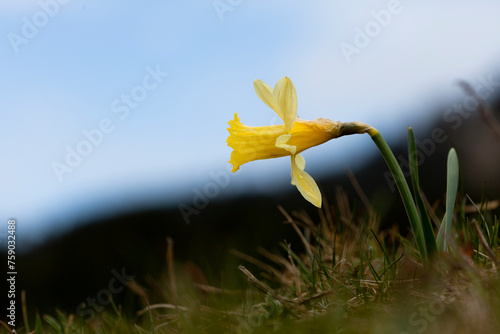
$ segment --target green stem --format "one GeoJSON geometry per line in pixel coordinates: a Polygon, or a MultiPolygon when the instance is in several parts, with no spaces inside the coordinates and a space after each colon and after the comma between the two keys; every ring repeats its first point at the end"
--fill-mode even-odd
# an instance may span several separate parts
{"type": "Polygon", "coordinates": [[[427,259],[427,251],[425,243],[422,225],[414,202],[410,190],[400,166],[397,161],[393,153],[387,143],[379,132],[375,128],[371,128],[366,131],[378,147],[392,174],[401,197],[414,235],[422,258],[427,259]]]}

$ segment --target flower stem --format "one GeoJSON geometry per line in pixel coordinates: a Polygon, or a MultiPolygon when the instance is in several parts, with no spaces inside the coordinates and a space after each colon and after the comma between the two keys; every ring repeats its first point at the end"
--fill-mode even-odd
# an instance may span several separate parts
{"type": "Polygon", "coordinates": [[[366,131],[371,137],[379,149],[388,166],[390,171],[393,176],[404,205],[406,212],[422,258],[427,259],[427,252],[422,225],[413,199],[408,185],[400,166],[397,161],[393,153],[387,143],[379,132],[379,131],[372,127],[366,131]]]}

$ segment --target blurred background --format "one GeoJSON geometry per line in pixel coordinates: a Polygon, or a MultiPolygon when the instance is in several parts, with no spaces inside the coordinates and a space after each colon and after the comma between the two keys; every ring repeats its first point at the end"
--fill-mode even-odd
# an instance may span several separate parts
{"type": "MultiPolygon", "coordinates": [[[[48,246],[67,263],[75,261],[76,266],[114,255],[113,243],[130,246],[141,233],[116,218],[138,223],[163,242],[174,226],[177,246],[186,250],[202,243],[203,235],[229,239],[250,238],[247,234],[235,235],[223,224],[252,224],[251,213],[282,220],[276,205],[288,203],[313,210],[290,183],[290,160],[285,158],[247,163],[236,174],[228,173],[231,150],[226,144],[228,122],[236,111],[244,124],[258,126],[282,123],[275,113],[256,97],[252,82],[258,78],[272,86],[285,75],[293,79],[299,100],[298,115],[306,120],[321,117],[342,121],[361,121],[376,127],[392,146],[406,145],[407,126],[412,126],[421,141],[427,163],[452,146],[462,143],[462,158],[470,157],[471,174],[484,179],[473,179],[469,184],[480,194],[486,179],[490,186],[497,182],[498,142],[478,115],[474,101],[457,84],[458,80],[467,80],[479,96],[495,107],[500,92],[500,38],[499,2],[493,1],[373,1],[368,4],[333,1],[271,1],[223,0],[165,1],[4,0],[0,3],[1,63],[0,87],[2,94],[1,122],[0,211],[2,245],[6,239],[7,219],[17,219],[17,251],[41,255],[48,246]],[[82,244],[68,242],[72,249],[61,251],[61,238],[86,226],[92,226],[82,244]],[[117,221],[107,234],[97,229],[100,221],[117,221]],[[101,243],[112,247],[93,256],[88,252],[101,243]],[[155,211],[153,216],[136,214],[155,211]],[[125,237],[110,241],[112,235],[125,237]],[[473,147],[473,138],[481,141],[473,147]]],[[[349,136],[306,151],[307,170],[325,190],[347,180],[345,169],[358,172],[363,188],[377,182],[390,189],[379,154],[368,136],[349,136]],[[379,173],[374,177],[374,160],[380,165],[379,173]]],[[[30,259],[29,268],[42,270],[60,266],[53,255],[30,259]]],[[[127,263],[125,255],[123,262],[100,266],[104,281],[109,280],[111,270],[127,263]]],[[[438,172],[433,166],[428,177],[438,172]]],[[[274,236],[280,240],[280,226],[274,236]]],[[[442,164],[438,177],[446,170],[442,164]]]]}

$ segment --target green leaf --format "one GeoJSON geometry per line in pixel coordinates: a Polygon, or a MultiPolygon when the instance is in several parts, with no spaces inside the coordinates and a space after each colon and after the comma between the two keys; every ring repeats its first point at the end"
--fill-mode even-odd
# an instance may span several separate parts
{"type": "Polygon", "coordinates": [[[53,328],[55,329],[57,333],[62,333],[63,331],[63,327],[53,316],[49,315],[43,315],[43,319],[53,328]]]}
{"type": "Polygon", "coordinates": [[[446,251],[448,247],[448,241],[451,235],[452,222],[456,198],[458,188],[459,178],[459,166],[458,157],[454,148],[449,151],[448,158],[447,180],[446,203],[446,212],[439,230],[437,239],[438,247],[440,251],[446,251]]]}
{"type": "Polygon", "coordinates": [[[408,149],[409,161],[411,176],[413,192],[421,222],[423,235],[422,237],[425,241],[427,256],[433,256],[437,251],[437,245],[435,233],[428,213],[426,208],[420,191],[418,169],[418,161],[415,137],[411,126],[408,129],[408,149]]]}
{"type": "Polygon", "coordinates": [[[424,234],[421,221],[417,211],[415,203],[406,180],[400,166],[397,161],[391,149],[381,135],[376,129],[372,128],[368,133],[379,149],[383,157],[386,162],[393,177],[401,197],[410,223],[417,245],[420,255],[424,259],[428,258],[424,237],[424,234]]]}
{"type": "Polygon", "coordinates": [[[42,321],[40,315],[37,310],[36,314],[35,329],[35,333],[43,333],[43,326],[42,321]]]}

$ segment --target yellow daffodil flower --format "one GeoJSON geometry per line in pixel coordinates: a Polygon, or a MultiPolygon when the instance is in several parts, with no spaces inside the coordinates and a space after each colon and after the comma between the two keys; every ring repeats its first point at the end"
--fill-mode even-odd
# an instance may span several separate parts
{"type": "Polygon", "coordinates": [[[310,121],[297,118],[297,98],[295,88],[291,80],[286,76],[278,82],[273,89],[260,80],[254,80],[254,88],[259,98],[278,114],[280,118],[284,121],[284,125],[276,125],[257,127],[246,126],[240,122],[236,112],[233,120],[229,121],[230,128],[228,128],[230,135],[227,140],[228,145],[233,148],[229,162],[233,165],[232,172],[236,172],[242,164],[256,160],[287,156],[291,156],[292,184],[296,186],[304,198],[316,206],[321,207],[322,200],[319,188],[311,176],[304,171],[305,165],[305,160],[299,153],[309,148],[323,143],[331,139],[339,137],[342,133],[342,123],[320,118],[310,121]]]}
{"type": "MultiPolygon", "coordinates": [[[[375,128],[358,121],[341,123],[322,118],[309,121],[297,118],[297,98],[295,88],[291,80],[286,77],[277,82],[273,89],[260,80],[254,80],[254,87],[258,97],[279,115],[285,124],[256,127],[247,126],[241,123],[236,113],[233,120],[229,121],[229,136],[226,143],[233,149],[229,163],[233,165],[232,172],[236,172],[242,164],[255,160],[291,156],[291,171],[292,184],[296,186],[304,198],[316,206],[321,207],[322,201],[321,194],[318,187],[312,177],[304,171],[305,165],[305,160],[299,153],[309,148],[323,143],[331,139],[346,135],[367,133],[378,147],[392,174],[404,204],[421,256],[427,259],[441,249],[447,249],[446,239],[438,237],[439,247],[430,221],[421,219],[412,195],[400,166],[390,148],[381,135],[375,128]]],[[[415,146],[415,138],[410,127],[409,132],[409,144],[415,146]]],[[[416,154],[413,152],[416,161],[416,154]]]]}

